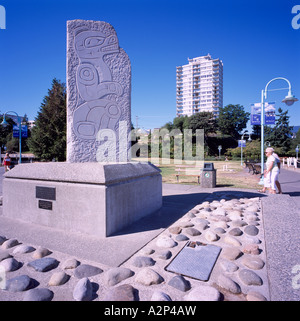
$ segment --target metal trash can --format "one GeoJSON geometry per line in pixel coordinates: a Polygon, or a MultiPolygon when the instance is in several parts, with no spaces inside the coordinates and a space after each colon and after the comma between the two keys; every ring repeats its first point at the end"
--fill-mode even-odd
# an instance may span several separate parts
{"type": "Polygon", "coordinates": [[[204,188],[212,188],[216,187],[216,169],[214,169],[214,164],[212,163],[204,163],[204,166],[202,171],[201,176],[200,186],[204,188]]]}

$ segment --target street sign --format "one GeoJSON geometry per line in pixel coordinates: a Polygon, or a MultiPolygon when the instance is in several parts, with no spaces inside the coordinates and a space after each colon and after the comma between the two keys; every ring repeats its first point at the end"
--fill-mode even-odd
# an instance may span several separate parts
{"type": "MultiPolygon", "coordinates": [[[[23,138],[27,138],[28,136],[28,129],[27,125],[21,125],[21,137],[23,138]]],[[[17,125],[13,125],[13,137],[19,138],[19,126],[17,125]]]]}

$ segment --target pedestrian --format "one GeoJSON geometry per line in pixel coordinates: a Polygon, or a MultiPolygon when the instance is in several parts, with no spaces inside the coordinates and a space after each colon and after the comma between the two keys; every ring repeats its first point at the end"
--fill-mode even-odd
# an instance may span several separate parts
{"type": "Polygon", "coordinates": [[[275,157],[276,163],[277,161],[278,171],[276,167],[273,169],[275,176],[275,183],[278,190],[278,193],[281,194],[282,194],[282,192],[281,185],[279,181],[279,177],[281,165],[279,156],[274,152],[271,154],[275,157]],[[277,174],[276,172],[277,170],[277,174]]]}
{"type": "Polygon", "coordinates": [[[9,169],[10,171],[11,160],[9,154],[10,153],[6,153],[6,154],[3,160],[3,163],[5,170],[6,173],[9,169]]]}
{"type": "MultiPolygon", "coordinates": [[[[267,157],[266,165],[266,169],[264,171],[264,188],[258,192],[263,192],[263,193],[268,189],[270,194],[276,194],[276,184],[278,187],[276,182],[277,180],[279,185],[278,177],[280,165],[280,161],[278,155],[276,154],[277,158],[273,155],[274,149],[270,147],[268,147],[265,152],[267,157]]],[[[282,193],[280,185],[279,186],[279,193],[282,193]]]]}

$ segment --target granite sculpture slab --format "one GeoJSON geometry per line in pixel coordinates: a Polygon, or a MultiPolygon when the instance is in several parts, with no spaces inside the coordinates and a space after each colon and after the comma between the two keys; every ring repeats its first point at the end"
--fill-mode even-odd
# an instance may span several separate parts
{"type": "Polygon", "coordinates": [[[130,161],[128,136],[131,129],[131,66],[129,58],[123,49],[119,47],[118,37],[113,27],[108,23],[100,21],[78,20],[67,21],[67,162],[101,162],[105,161],[124,162],[130,161]]]}

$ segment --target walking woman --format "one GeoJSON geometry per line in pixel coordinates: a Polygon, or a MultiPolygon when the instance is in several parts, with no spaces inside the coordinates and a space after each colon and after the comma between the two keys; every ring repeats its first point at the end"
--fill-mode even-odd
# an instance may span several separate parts
{"type": "Polygon", "coordinates": [[[3,164],[5,168],[5,172],[8,172],[6,171],[10,170],[11,160],[9,154],[10,153],[6,153],[6,154],[3,160],[3,164]]]}
{"type": "Polygon", "coordinates": [[[264,171],[264,188],[265,189],[260,192],[264,192],[266,188],[268,188],[270,194],[276,194],[276,182],[278,179],[279,169],[278,162],[279,160],[274,157],[273,153],[274,149],[270,147],[266,149],[265,153],[267,157],[266,165],[266,169],[264,171]]]}

